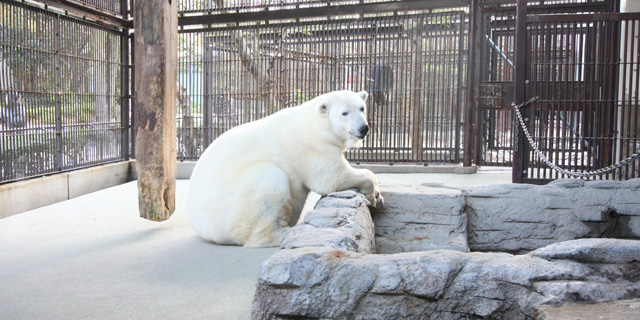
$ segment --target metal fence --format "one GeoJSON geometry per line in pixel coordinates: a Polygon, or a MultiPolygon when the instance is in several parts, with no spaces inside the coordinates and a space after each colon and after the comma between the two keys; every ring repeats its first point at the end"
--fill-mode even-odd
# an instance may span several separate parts
{"type": "MultiPolygon", "coordinates": [[[[478,57],[478,68],[476,81],[478,82],[476,124],[478,131],[478,137],[475,143],[475,163],[480,165],[497,166],[511,166],[513,162],[513,152],[515,145],[516,122],[511,104],[514,100],[514,74],[516,19],[516,6],[494,6],[488,5],[480,8],[479,13],[480,20],[477,44],[480,49],[478,57]]],[[[612,8],[612,1],[573,1],[569,0],[556,3],[552,5],[542,4],[531,4],[528,8],[528,13],[533,15],[562,13],[569,14],[592,14],[600,12],[610,12],[612,8]]]]}
{"type": "Polygon", "coordinates": [[[466,71],[468,39],[467,9],[450,9],[433,12],[406,14],[375,14],[277,22],[255,22],[237,26],[219,25],[214,27],[182,30],[180,34],[179,105],[179,158],[184,159],[197,159],[205,147],[218,136],[232,127],[260,118],[284,108],[294,106],[320,94],[335,90],[367,90],[371,97],[368,101],[369,121],[372,128],[362,147],[347,152],[347,158],[354,162],[459,162],[461,155],[462,105],[465,95],[464,75],[466,71]]]}
{"type": "Polygon", "coordinates": [[[123,148],[123,135],[126,125],[122,120],[121,97],[122,66],[121,61],[121,31],[73,18],[57,12],[18,2],[2,0],[0,4],[0,95],[2,99],[0,137],[0,182],[11,181],[121,160],[127,155],[128,146],[123,148]]]}
{"type": "MultiPolygon", "coordinates": [[[[592,16],[596,13],[615,11],[616,0],[529,2],[528,45],[529,83],[514,83],[515,37],[515,7],[506,0],[481,1],[479,6],[468,0],[436,1],[328,1],[306,0],[262,1],[252,0],[222,1],[180,0],[177,129],[178,158],[195,160],[211,142],[228,129],[296,105],[319,94],[342,89],[369,91],[368,107],[371,130],[362,147],[346,152],[351,162],[414,163],[459,163],[464,157],[479,165],[511,165],[524,160],[529,182],[542,182],[565,176],[554,173],[531,152],[523,159],[515,159],[513,151],[525,141],[516,141],[517,126],[511,105],[516,90],[527,87],[529,96],[538,95],[542,98],[531,107],[528,125],[543,154],[563,168],[584,171],[605,167],[638,152],[640,147],[638,86],[638,16],[592,16]],[[551,18],[542,14],[568,13],[551,18]]],[[[135,148],[130,141],[131,22],[128,1],[98,0],[71,1],[35,0],[16,1],[0,0],[0,183],[128,159],[135,148]]],[[[634,161],[599,179],[626,179],[640,176],[640,163],[634,161]]]]}
{"type": "MultiPolygon", "coordinates": [[[[640,14],[598,14],[589,16],[581,15],[559,15],[529,16],[527,42],[530,49],[527,56],[530,74],[527,95],[532,97],[537,96],[539,100],[530,105],[528,127],[541,155],[560,168],[581,173],[594,171],[611,166],[640,151],[640,101],[638,97],[638,40],[640,21],[640,14]]],[[[525,167],[527,171],[525,182],[547,182],[554,179],[571,177],[571,175],[549,170],[550,164],[537,154],[533,145],[525,167]]],[[[593,177],[599,179],[625,179],[640,177],[640,158],[629,164],[593,177]]]]}

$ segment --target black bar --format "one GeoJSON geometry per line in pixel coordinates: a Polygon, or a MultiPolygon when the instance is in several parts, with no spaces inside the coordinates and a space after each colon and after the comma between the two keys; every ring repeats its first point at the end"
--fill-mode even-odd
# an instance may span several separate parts
{"type": "Polygon", "coordinates": [[[477,132],[478,126],[474,126],[475,121],[474,117],[475,95],[478,91],[477,86],[479,84],[477,75],[478,75],[476,68],[477,51],[479,48],[479,38],[477,35],[479,29],[476,24],[479,21],[478,16],[482,14],[482,10],[478,10],[478,0],[472,0],[470,7],[469,17],[469,46],[467,66],[466,97],[464,112],[464,142],[463,165],[467,167],[472,165],[473,154],[480,154],[479,148],[472,148],[477,145],[474,141],[474,137],[479,136],[473,132],[477,132]]]}
{"type": "Polygon", "coordinates": [[[56,142],[54,157],[54,167],[56,171],[61,171],[63,165],[62,163],[63,159],[62,155],[63,151],[62,130],[62,107],[60,91],[61,93],[61,76],[60,45],[61,19],[60,15],[55,15],[54,20],[54,58],[53,56],[54,64],[54,83],[56,88],[55,99],[55,132],[56,142]]]}
{"type": "MultiPolygon", "coordinates": [[[[130,85],[129,80],[131,68],[129,57],[130,57],[129,46],[129,30],[125,29],[120,36],[121,55],[120,59],[121,67],[121,95],[120,99],[121,113],[121,150],[123,159],[128,161],[131,157],[130,142],[130,102],[131,98],[130,93],[130,85]]],[[[128,16],[127,0],[121,0],[121,12],[124,17],[128,16]]]]}
{"type": "Polygon", "coordinates": [[[180,26],[195,25],[204,25],[216,23],[239,23],[253,21],[295,19],[302,18],[321,17],[325,16],[327,17],[343,15],[375,13],[382,13],[443,8],[461,7],[469,5],[470,0],[445,0],[415,1],[390,2],[350,5],[346,5],[319,7],[291,9],[237,13],[210,14],[187,16],[182,16],[177,19],[180,26]]]}
{"type": "Polygon", "coordinates": [[[564,14],[555,14],[533,15],[529,15],[527,18],[527,22],[536,22],[540,23],[551,22],[584,22],[607,21],[636,20],[640,19],[640,13],[634,12],[632,13],[606,13],[584,14],[574,14],[570,15],[564,14]]]}
{"type": "MultiPolygon", "coordinates": [[[[514,98],[516,105],[526,101],[526,82],[527,54],[528,50],[527,45],[527,9],[525,0],[518,0],[517,6],[516,19],[515,61],[515,89],[514,98]]],[[[512,181],[515,183],[523,183],[526,176],[526,172],[528,168],[529,146],[523,130],[519,127],[517,137],[517,144],[515,144],[513,167],[512,168],[512,181]]],[[[529,113],[527,109],[530,109],[526,107],[521,109],[526,124],[529,113]]]]}
{"type": "Polygon", "coordinates": [[[52,7],[61,9],[68,13],[84,18],[100,22],[106,25],[122,28],[128,28],[132,27],[132,21],[129,21],[119,16],[96,7],[87,6],[74,1],[64,0],[36,0],[36,1],[52,7]]]}

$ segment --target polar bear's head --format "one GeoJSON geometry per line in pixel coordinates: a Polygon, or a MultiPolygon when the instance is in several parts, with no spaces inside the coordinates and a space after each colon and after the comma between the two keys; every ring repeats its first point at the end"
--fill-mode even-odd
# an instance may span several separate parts
{"type": "Polygon", "coordinates": [[[345,147],[350,147],[355,145],[366,136],[369,130],[369,126],[366,119],[366,101],[368,94],[365,90],[357,93],[350,91],[338,91],[323,95],[317,105],[317,110],[328,118],[333,134],[345,142],[345,147]]]}

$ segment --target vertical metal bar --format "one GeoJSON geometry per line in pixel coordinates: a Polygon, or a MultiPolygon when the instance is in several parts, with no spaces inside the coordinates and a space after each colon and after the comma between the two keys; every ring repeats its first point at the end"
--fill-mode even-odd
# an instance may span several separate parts
{"type": "MultiPolygon", "coordinates": [[[[135,114],[136,105],[135,104],[135,96],[136,94],[133,88],[133,84],[135,84],[135,42],[132,34],[129,34],[128,39],[130,47],[129,66],[130,64],[129,73],[130,77],[129,88],[127,92],[131,93],[129,101],[130,111],[130,115],[135,114]]],[[[132,136],[135,137],[136,124],[135,117],[130,116],[129,127],[130,128],[128,131],[130,144],[130,155],[135,158],[136,148],[135,139],[131,139],[132,136]]],[[[129,15],[133,9],[133,0],[129,0],[129,15]]]]}
{"type": "MultiPolygon", "coordinates": [[[[129,80],[130,74],[129,29],[123,28],[119,36],[120,38],[120,82],[120,117],[121,121],[120,126],[121,138],[120,145],[122,158],[126,161],[130,160],[131,156],[131,151],[129,147],[130,141],[130,104],[130,85],[129,80]]],[[[121,15],[128,20],[129,14],[127,4],[128,0],[121,0],[120,5],[121,15]]]]}
{"type": "Polygon", "coordinates": [[[605,22],[608,25],[607,42],[605,42],[605,47],[607,51],[606,59],[604,62],[607,70],[606,77],[603,81],[606,93],[605,97],[606,101],[604,106],[605,110],[605,147],[604,153],[605,157],[603,165],[609,166],[616,162],[615,160],[616,146],[615,121],[617,114],[617,107],[618,93],[617,89],[619,84],[620,50],[620,21],[612,20],[605,22]]]}
{"type": "Polygon", "coordinates": [[[473,155],[476,165],[494,165],[497,161],[493,160],[499,156],[499,152],[494,152],[499,134],[494,128],[494,124],[500,117],[501,111],[486,110],[482,109],[481,96],[482,82],[499,81],[500,72],[497,68],[496,56],[490,46],[488,39],[499,42],[500,47],[504,49],[501,33],[496,29],[492,28],[492,22],[499,16],[495,13],[485,12],[482,7],[473,6],[473,10],[475,14],[469,18],[476,20],[475,24],[470,24],[469,28],[474,29],[470,36],[468,57],[469,65],[467,86],[468,90],[467,97],[469,113],[473,118],[469,120],[465,115],[465,124],[468,128],[465,134],[470,134],[470,141],[473,145],[473,155]]]}
{"type": "Polygon", "coordinates": [[[482,28],[482,16],[483,14],[478,5],[478,0],[472,0],[469,7],[468,42],[467,55],[465,101],[462,105],[464,116],[464,135],[463,139],[464,143],[463,149],[463,166],[470,167],[475,154],[476,164],[480,163],[482,146],[480,144],[481,139],[477,139],[477,134],[480,127],[480,123],[478,107],[475,103],[479,96],[479,87],[480,81],[479,76],[480,72],[479,68],[481,64],[479,62],[478,51],[482,52],[482,47],[479,41],[478,33],[482,28]]]}
{"type": "MultiPolygon", "coordinates": [[[[638,95],[634,95],[633,99],[630,98],[629,109],[631,114],[633,114],[633,119],[629,126],[633,133],[628,136],[634,138],[629,140],[632,145],[626,155],[629,156],[639,151],[640,143],[640,103],[638,95]]],[[[636,40],[638,37],[638,32],[640,29],[640,21],[634,19],[633,28],[633,33],[631,37],[632,41],[631,47],[633,51],[632,52],[631,57],[638,56],[640,53],[640,41],[636,40]]],[[[629,95],[631,96],[632,92],[640,92],[640,72],[635,71],[635,81],[631,82],[634,84],[633,90],[629,87],[629,95]]],[[[637,166],[637,162],[634,162],[631,167],[633,172],[632,177],[640,177],[640,167],[637,166]]],[[[634,66],[636,70],[640,70],[640,61],[631,60],[635,63],[629,67],[632,71],[634,66]]]]}
{"type": "Polygon", "coordinates": [[[56,140],[55,159],[54,166],[56,171],[61,171],[63,165],[62,160],[63,149],[62,136],[62,118],[61,89],[61,75],[60,71],[61,66],[60,47],[60,30],[61,18],[59,14],[55,14],[54,19],[54,80],[56,92],[55,95],[55,132],[56,140]]]}
{"type": "MultiPolygon", "coordinates": [[[[464,31],[465,26],[464,19],[464,13],[457,14],[457,37],[458,43],[455,51],[457,60],[457,70],[455,101],[454,109],[455,108],[454,126],[455,134],[453,145],[455,151],[454,156],[454,161],[457,163],[461,161],[460,151],[464,151],[460,147],[462,142],[461,135],[463,127],[461,121],[461,117],[465,104],[462,100],[464,90],[463,75],[465,72],[470,73],[469,69],[464,70],[464,46],[465,42],[464,31]]],[[[463,166],[470,166],[470,164],[463,163],[463,166]]],[[[471,59],[468,55],[466,59],[471,59]]]]}
{"type": "Polygon", "coordinates": [[[203,136],[203,149],[206,149],[212,143],[212,122],[213,118],[212,107],[212,102],[217,103],[216,96],[212,90],[215,84],[215,80],[212,84],[213,77],[215,76],[213,73],[215,67],[214,65],[215,61],[212,61],[214,54],[213,47],[215,43],[212,36],[208,36],[203,39],[203,47],[202,51],[204,56],[202,78],[203,76],[203,108],[202,112],[203,120],[202,124],[203,136]]]}
{"type": "MultiPolygon", "coordinates": [[[[621,78],[623,82],[620,85],[620,92],[622,95],[619,100],[621,105],[621,112],[619,116],[620,122],[619,134],[620,144],[618,159],[616,159],[616,162],[632,154],[632,136],[631,132],[632,128],[632,118],[635,116],[632,110],[633,106],[633,100],[631,94],[631,90],[633,70],[632,59],[633,55],[633,38],[635,35],[636,24],[637,20],[626,20],[624,26],[623,42],[624,46],[622,50],[623,54],[622,60],[623,68],[623,74],[621,78]]],[[[618,179],[623,180],[629,179],[634,168],[635,163],[631,163],[626,166],[625,170],[619,170],[618,175],[618,179]]]]}
{"type": "MultiPolygon", "coordinates": [[[[515,86],[514,98],[516,105],[526,101],[526,71],[527,65],[526,61],[527,47],[527,15],[526,0],[517,0],[516,20],[515,65],[515,78],[514,80],[515,86]]],[[[514,153],[514,161],[512,171],[512,181],[515,183],[523,183],[527,175],[529,160],[529,147],[522,129],[518,129],[517,144],[514,153]]],[[[529,117],[530,112],[528,106],[521,109],[525,120],[529,117]]]]}

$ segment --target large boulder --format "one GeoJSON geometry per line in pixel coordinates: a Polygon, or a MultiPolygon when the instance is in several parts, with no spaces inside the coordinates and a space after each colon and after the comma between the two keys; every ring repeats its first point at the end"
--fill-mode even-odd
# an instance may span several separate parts
{"type": "Polygon", "coordinates": [[[526,255],[513,255],[505,253],[465,253],[454,250],[436,250],[386,255],[366,254],[332,248],[312,247],[279,251],[264,263],[261,269],[253,309],[253,319],[288,319],[293,317],[331,319],[464,319],[491,317],[495,319],[532,319],[539,307],[545,305],[555,306],[569,303],[610,301],[637,297],[640,292],[640,241],[631,240],[588,239],[557,244],[534,251],[526,255]]]}
{"type": "Polygon", "coordinates": [[[640,179],[623,182],[558,181],[547,186],[501,185],[461,188],[425,186],[382,186],[386,207],[370,213],[365,196],[352,191],[332,194],[320,200],[315,209],[306,215],[303,223],[292,228],[281,243],[282,249],[262,264],[253,305],[253,319],[282,319],[299,318],[322,319],[530,319],[551,314],[551,307],[637,298],[640,294],[640,240],[606,238],[611,237],[638,238],[640,213],[640,179]],[[502,252],[468,252],[469,248],[496,251],[523,252],[518,255],[502,252]],[[467,231],[470,240],[466,247],[467,231]]]}
{"type": "Polygon", "coordinates": [[[468,221],[469,245],[472,251],[496,251],[523,252],[530,251],[556,242],[584,238],[640,238],[640,178],[626,181],[597,181],[587,182],[580,180],[558,180],[544,186],[517,184],[502,184],[459,188],[464,194],[468,221]]]}

